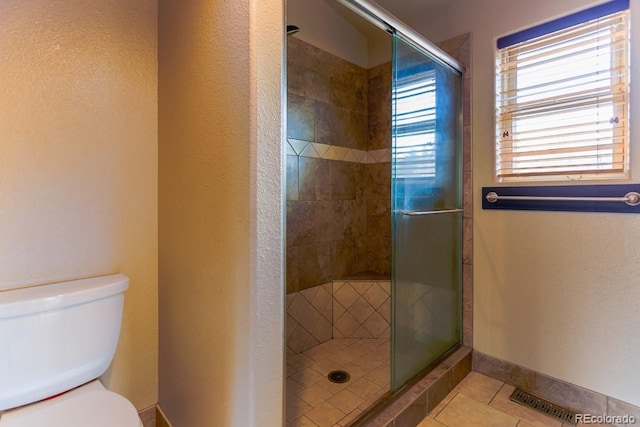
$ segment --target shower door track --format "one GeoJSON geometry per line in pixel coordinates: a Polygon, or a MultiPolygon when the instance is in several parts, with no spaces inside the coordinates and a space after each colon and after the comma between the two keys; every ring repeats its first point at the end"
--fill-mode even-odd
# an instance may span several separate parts
{"type": "Polygon", "coordinates": [[[371,23],[389,33],[396,33],[419,49],[424,51],[441,63],[454,70],[461,75],[465,72],[462,64],[432,43],[419,33],[408,26],[388,11],[372,1],[364,0],[335,0],[339,3],[348,8],[371,23]]]}

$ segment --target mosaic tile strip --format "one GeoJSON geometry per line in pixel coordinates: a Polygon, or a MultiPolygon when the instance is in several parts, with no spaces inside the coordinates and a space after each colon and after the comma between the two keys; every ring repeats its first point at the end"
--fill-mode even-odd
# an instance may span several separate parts
{"type": "Polygon", "coordinates": [[[286,154],[320,159],[333,160],[366,164],[391,162],[391,149],[385,149],[371,150],[369,151],[349,148],[288,138],[287,141],[286,154]]]}

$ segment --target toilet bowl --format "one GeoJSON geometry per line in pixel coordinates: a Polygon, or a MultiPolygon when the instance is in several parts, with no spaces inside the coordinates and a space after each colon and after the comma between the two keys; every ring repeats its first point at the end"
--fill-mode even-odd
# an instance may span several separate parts
{"type": "Polygon", "coordinates": [[[106,389],[97,378],[104,373],[112,361],[119,337],[124,297],[129,281],[123,274],[111,275],[31,287],[0,291],[0,340],[4,347],[0,354],[0,427],[141,427],[142,423],[135,408],[126,398],[106,389]]]}
{"type": "Polygon", "coordinates": [[[0,415],[0,427],[116,427],[142,427],[142,423],[133,405],[126,398],[107,390],[97,379],[88,384],[78,387],[59,396],[6,411],[0,415]]]}

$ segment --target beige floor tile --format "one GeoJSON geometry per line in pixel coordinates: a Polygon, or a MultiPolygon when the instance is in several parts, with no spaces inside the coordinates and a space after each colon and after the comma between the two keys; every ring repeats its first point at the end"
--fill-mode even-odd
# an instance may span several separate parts
{"type": "Polygon", "coordinates": [[[324,359],[310,365],[309,368],[312,369],[320,374],[325,377],[329,374],[332,370],[341,369],[341,366],[335,362],[329,359],[324,359]]]}
{"type": "Polygon", "coordinates": [[[458,392],[481,403],[488,404],[498,392],[504,383],[476,372],[470,372],[455,388],[458,392]]]}
{"type": "Polygon", "coordinates": [[[296,372],[314,363],[314,360],[310,358],[304,353],[301,353],[291,357],[287,357],[287,365],[290,366],[293,371],[296,372]]]}
{"type": "Polygon", "coordinates": [[[428,415],[434,418],[436,417],[458,393],[454,389],[431,411],[432,412],[428,415]]]}
{"type": "Polygon", "coordinates": [[[317,383],[320,386],[331,393],[333,395],[345,389],[350,386],[351,382],[343,383],[333,383],[327,380],[325,381],[321,381],[317,383]]]}
{"type": "Polygon", "coordinates": [[[335,350],[326,347],[321,344],[317,346],[305,351],[303,354],[308,358],[314,361],[322,360],[330,356],[335,350]]]}
{"type": "Polygon", "coordinates": [[[562,427],[562,422],[556,419],[554,419],[534,410],[509,400],[509,397],[516,387],[506,384],[499,390],[499,391],[490,404],[490,406],[503,412],[523,420],[532,425],[538,427],[562,427]]]}
{"type": "Polygon", "coordinates": [[[385,369],[381,367],[379,367],[366,374],[366,378],[373,382],[382,387],[389,387],[390,379],[390,372],[389,368],[385,369]]]}
{"type": "Polygon", "coordinates": [[[312,406],[316,406],[330,398],[333,395],[318,384],[315,384],[311,386],[303,389],[296,395],[312,406]]]}
{"type": "Polygon", "coordinates": [[[286,396],[295,395],[304,389],[304,387],[300,384],[291,378],[289,376],[286,380],[286,396]]]}
{"type": "Polygon", "coordinates": [[[356,364],[367,370],[372,370],[382,365],[383,362],[375,360],[373,360],[367,356],[366,355],[354,360],[352,363],[356,364]]]}
{"type": "Polygon", "coordinates": [[[349,346],[353,349],[359,349],[363,354],[368,354],[374,349],[380,346],[383,342],[383,340],[373,339],[362,339],[349,346]]]}
{"type": "Polygon", "coordinates": [[[344,350],[347,351],[352,354],[361,356],[367,354],[371,351],[370,346],[365,345],[361,344],[364,340],[364,339],[360,341],[352,344],[353,345],[346,346],[344,350]]]}
{"type": "Polygon", "coordinates": [[[290,378],[294,380],[303,386],[308,387],[324,379],[325,377],[319,373],[311,369],[304,369],[290,376],[290,378]]]}
{"type": "Polygon", "coordinates": [[[291,421],[296,419],[300,417],[313,408],[307,403],[303,400],[297,396],[288,396],[286,403],[286,417],[287,421],[291,421]]]}
{"type": "Polygon", "coordinates": [[[327,357],[329,359],[338,364],[341,366],[343,366],[351,362],[356,359],[357,359],[357,356],[346,351],[339,351],[341,352],[336,352],[327,357]]]}
{"type": "Polygon", "coordinates": [[[563,427],[582,427],[601,426],[612,426],[609,424],[604,424],[598,423],[590,424],[578,423],[578,424],[574,426],[573,424],[565,423],[564,422],[563,427]]]}
{"type": "Polygon", "coordinates": [[[376,396],[380,394],[381,387],[368,379],[363,377],[351,384],[347,389],[360,397],[364,400],[367,400],[376,396]]]}
{"type": "Polygon", "coordinates": [[[506,414],[496,409],[492,408],[466,396],[458,393],[452,400],[441,412],[436,418],[436,420],[446,425],[453,427],[515,427],[519,420],[515,417],[506,414]]]}
{"type": "Polygon", "coordinates": [[[308,413],[320,407],[326,408],[325,402],[341,412],[341,418],[338,422],[345,426],[359,417],[365,409],[378,401],[389,389],[389,339],[333,339],[308,350],[301,354],[289,355],[287,361],[287,402],[288,426],[294,423],[316,423],[303,425],[316,425],[320,421],[328,421],[319,419],[319,411],[314,411],[315,419],[311,418],[308,413]],[[349,382],[341,384],[332,383],[326,378],[329,372],[337,369],[347,370],[351,377],[349,382]],[[292,395],[301,400],[294,402],[292,395]]]}
{"type": "Polygon", "coordinates": [[[361,405],[364,401],[364,399],[347,389],[341,391],[333,396],[327,399],[328,402],[346,414],[350,413],[361,405]]]}
{"type": "Polygon", "coordinates": [[[352,363],[345,365],[343,369],[344,369],[349,373],[351,377],[351,381],[354,381],[364,376],[368,376],[369,370],[352,362],[352,363]]]}
{"type": "Polygon", "coordinates": [[[371,354],[372,359],[375,360],[383,362],[388,361],[390,358],[390,353],[386,352],[382,349],[378,348],[376,348],[371,354]]]}
{"type": "Polygon", "coordinates": [[[317,424],[314,423],[305,416],[304,415],[292,421],[288,422],[287,423],[287,427],[317,427],[317,424]]]}
{"type": "Polygon", "coordinates": [[[422,421],[420,423],[417,427],[448,427],[431,417],[427,417],[422,421]]]}
{"type": "Polygon", "coordinates": [[[338,348],[342,348],[343,346],[342,344],[338,345],[340,343],[332,343],[333,340],[325,341],[309,349],[304,352],[310,358],[312,354],[332,351],[338,348]]]}
{"type": "Polygon", "coordinates": [[[340,420],[338,424],[342,427],[347,426],[357,419],[361,416],[363,412],[358,408],[356,408],[348,414],[342,419],[340,420]]]}
{"type": "Polygon", "coordinates": [[[308,411],[305,415],[309,419],[320,427],[329,427],[334,425],[340,420],[345,417],[346,414],[327,402],[325,402],[308,411]]]}
{"type": "Polygon", "coordinates": [[[362,411],[363,411],[367,410],[372,407],[379,402],[379,400],[383,397],[385,393],[383,389],[380,392],[363,402],[359,407],[362,411]]]}

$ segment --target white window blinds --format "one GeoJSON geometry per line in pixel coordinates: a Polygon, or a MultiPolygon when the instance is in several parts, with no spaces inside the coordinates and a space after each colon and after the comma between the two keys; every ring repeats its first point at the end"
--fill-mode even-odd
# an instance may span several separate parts
{"type": "Polygon", "coordinates": [[[434,178],[436,174],[436,155],[435,151],[436,119],[436,72],[432,70],[398,79],[394,94],[396,110],[394,116],[396,128],[395,160],[396,158],[395,172],[397,178],[434,178]]]}
{"type": "Polygon", "coordinates": [[[629,157],[628,137],[629,55],[629,35],[628,10],[623,10],[545,34],[513,43],[498,43],[496,79],[496,171],[499,181],[520,180],[596,179],[610,177],[624,177],[628,171],[629,157]]]}

